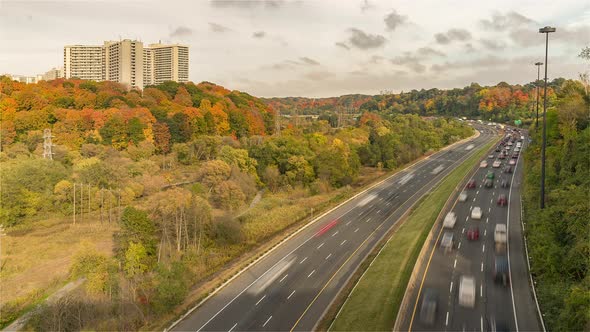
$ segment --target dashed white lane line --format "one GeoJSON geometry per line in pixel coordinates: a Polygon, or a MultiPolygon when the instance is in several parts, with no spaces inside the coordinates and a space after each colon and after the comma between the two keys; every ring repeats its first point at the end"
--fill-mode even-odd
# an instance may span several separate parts
{"type": "Polygon", "coordinates": [[[491,211],[491,207],[489,207],[488,210],[489,213],[491,211]]]}
{"type": "Polygon", "coordinates": [[[446,313],[445,326],[448,326],[449,316],[449,312],[447,311],[446,313]]]}
{"type": "Polygon", "coordinates": [[[369,218],[365,221],[368,223],[371,219],[372,218],[369,218]]]}
{"type": "Polygon", "coordinates": [[[487,216],[486,219],[486,223],[488,223],[489,218],[487,216]]]}
{"type": "Polygon", "coordinates": [[[479,193],[479,189],[476,193],[477,196],[479,193]]]}
{"type": "Polygon", "coordinates": [[[470,216],[466,216],[465,221],[467,222],[469,217],[470,216]]]}
{"type": "Polygon", "coordinates": [[[266,296],[266,294],[256,302],[255,306],[257,306],[266,296]]]}
{"type": "MultiPolygon", "coordinates": [[[[316,272],[315,271],[314,269],[308,276],[308,278],[312,276],[310,275],[312,275],[316,272]]],[[[482,262],[482,264],[483,264],[483,263],[482,262]]]]}
{"type": "Polygon", "coordinates": [[[485,252],[485,244],[483,244],[482,248],[482,252],[485,252]]]}
{"type": "Polygon", "coordinates": [[[328,259],[332,256],[331,252],[325,259],[327,260],[328,259]]]}
{"type": "Polygon", "coordinates": [[[339,231],[337,231],[331,236],[333,237],[339,233],[339,231]]]}
{"type": "Polygon", "coordinates": [[[354,232],[356,233],[359,229],[358,227],[354,232]]]}
{"type": "Polygon", "coordinates": [[[236,323],[227,331],[229,332],[233,331],[233,330],[237,325],[237,323],[236,323]]]}
{"type": "Polygon", "coordinates": [[[483,261],[481,264],[481,272],[483,272],[483,261]]]}
{"type": "Polygon", "coordinates": [[[281,278],[279,282],[279,283],[283,281],[288,275],[287,273],[286,275],[281,278]]]}
{"type": "Polygon", "coordinates": [[[493,199],[494,198],[490,199],[490,204],[492,204],[493,200],[493,199]]]}
{"type": "Polygon", "coordinates": [[[450,284],[450,288],[449,292],[452,293],[453,285],[453,283],[452,280],[450,284]]]}
{"type": "Polygon", "coordinates": [[[263,327],[265,327],[270,320],[271,320],[272,316],[273,315],[271,315],[262,326],[263,327]]]}
{"type": "Polygon", "coordinates": [[[342,241],[340,245],[342,246],[342,245],[346,243],[347,240],[343,240],[345,241],[342,241]]]}
{"type": "Polygon", "coordinates": [[[488,229],[484,230],[484,236],[488,235],[487,234],[487,230],[488,229]]]}
{"type": "Polygon", "coordinates": [[[295,290],[293,290],[291,294],[286,298],[289,299],[290,299],[295,292],[295,290]]]}
{"type": "Polygon", "coordinates": [[[457,250],[458,248],[459,250],[461,246],[461,242],[459,242],[457,250]]]}
{"type": "Polygon", "coordinates": [[[495,195],[495,191],[493,191],[492,194],[493,197],[495,195]]]}
{"type": "Polygon", "coordinates": [[[483,331],[483,316],[479,317],[481,318],[480,321],[480,331],[484,332],[483,331]]]}
{"type": "Polygon", "coordinates": [[[476,198],[475,196],[472,201],[475,202],[476,198]]]}
{"type": "Polygon", "coordinates": [[[483,285],[480,285],[480,297],[483,297],[483,285]]]}
{"type": "Polygon", "coordinates": [[[306,257],[299,263],[301,264],[306,261],[308,257],[306,257]]]}
{"type": "Polygon", "coordinates": [[[466,228],[462,228],[462,235],[464,233],[465,229],[466,228]]]}
{"type": "Polygon", "coordinates": [[[319,249],[325,244],[325,243],[326,242],[322,243],[316,248],[319,249]]]}
{"type": "Polygon", "coordinates": [[[347,226],[352,222],[350,221],[345,224],[347,226]]]}
{"type": "Polygon", "coordinates": [[[454,261],[453,269],[454,268],[456,268],[457,260],[456,258],[454,261]]]}
{"type": "Polygon", "coordinates": [[[377,213],[380,214],[381,213],[381,209],[377,210],[377,213]]]}

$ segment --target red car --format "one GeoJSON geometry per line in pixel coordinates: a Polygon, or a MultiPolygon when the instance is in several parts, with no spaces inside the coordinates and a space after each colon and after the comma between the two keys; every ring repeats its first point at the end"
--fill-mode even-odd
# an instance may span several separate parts
{"type": "Polygon", "coordinates": [[[478,227],[471,227],[473,228],[469,228],[467,232],[467,236],[468,240],[478,240],[479,238],[479,231],[478,227]]]}
{"type": "Polygon", "coordinates": [[[476,188],[476,181],[473,179],[472,179],[467,183],[466,188],[469,189],[476,188]]]}
{"type": "Polygon", "coordinates": [[[497,205],[502,206],[508,205],[507,204],[507,200],[506,195],[502,194],[500,194],[497,201],[497,205]]]}

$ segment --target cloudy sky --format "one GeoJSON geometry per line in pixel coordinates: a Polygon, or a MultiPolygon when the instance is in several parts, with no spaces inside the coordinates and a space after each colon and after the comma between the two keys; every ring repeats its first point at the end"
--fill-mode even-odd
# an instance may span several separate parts
{"type": "Polygon", "coordinates": [[[0,73],[31,75],[42,73],[55,66],[63,65],[63,46],[67,44],[102,44],[102,40],[138,39],[146,43],[161,41],[183,43],[190,46],[190,81],[209,81],[258,96],[300,96],[323,97],[354,93],[377,94],[383,90],[396,92],[422,88],[443,88],[462,87],[472,82],[488,85],[504,81],[511,83],[525,83],[536,79],[535,61],[544,61],[544,35],[538,34],[538,28],[546,25],[557,26],[557,32],[550,35],[549,77],[575,78],[588,68],[578,56],[582,47],[590,45],[590,0],[497,0],[489,1],[455,0],[386,1],[376,0],[274,0],[262,1],[232,0],[152,1],[148,0],[66,1],[28,1],[0,0],[0,73]]]}

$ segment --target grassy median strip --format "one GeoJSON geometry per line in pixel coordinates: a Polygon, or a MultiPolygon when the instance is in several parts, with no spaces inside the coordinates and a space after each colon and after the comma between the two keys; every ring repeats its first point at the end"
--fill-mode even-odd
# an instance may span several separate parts
{"type": "Polygon", "coordinates": [[[455,188],[461,180],[487,152],[494,142],[490,142],[475,153],[447,176],[437,188],[423,198],[421,202],[412,212],[407,219],[391,237],[378,256],[369,267],[362,278],[356,285],[330,329],[334,331],[383,331],[392,329],[411,274],[422,247],[438,215],[455,188]]]}

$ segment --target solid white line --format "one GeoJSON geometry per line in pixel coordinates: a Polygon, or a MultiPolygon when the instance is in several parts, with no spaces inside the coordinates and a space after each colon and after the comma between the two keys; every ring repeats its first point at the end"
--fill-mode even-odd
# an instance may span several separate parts
{"type": "Polygon", "coordinates": [[[314,274],[315,270],[313,270],[308,276],[308,278],[312,275],[314,274]]]}
{"type": "Polygon", "coordinates": [[[326,260],[330,258],[332,254],[331,253],[325,258],[326,260]]]}
{"type": "Polygon", "coordinates": [[[227,331],[230,332],[237,326],[237,323],[236,323],[227,331]]]}
{"type": "Polygon", "coordinates": [[[339,231],[337,231],[331,236],[333,237],[339,233],[339,231]]]}
{"type": "Polygon", "coordinates": [[[265,327],[270,320],[271,320],[272,316],[273,315],[271,315],[262,326],[263,327],[265,327]]]}
{"type": "Polygon", "coordinates": [[[319,249],[325,244],[325,243],[326,242],[322,243],[316,248],[319,249]]]}
{"type": "Polygon", "coordinates": [[[342,241],[341,245],[340,243],[341,246],[348,240],[343,240],[345,241],[342,241]]]}
{"type": "Polygon", "coordinates": [[[452,293],[453,285],[453,283],[452,280],[450,284],[450,288],[449,292],[452,293]]]}
{"type": "Polygon", "coordinates": [[[306,261],[308,257],[306,257],[299,263],[301,264],[306,261]]]}
{"type": "Polygon", "coordinates": [[[359,229],[358,227],[354,232],[356,233],[359,229]]]}
{"type": "Polygon", "coordinates": [[[283,278],[280,279],[279,283],[283,281],[288,275],[287,273],[283,278]]]}
{"type": "MultiPolygon", "coordinates": [[[[510,260],[510,238],[509,234],[510,226],[510,210],[511,196],[513,187],[514,175],[518,166],[518,162],[519,158],[517,158],[517,162],[514,169],[514,173],[511,176],[511,180],[509,192],[508,196],[507,213],[507,249],[506,247],[507,254],[509,273],[509,277],[512,282],[512,278],[510,260]]],[[[514,299],[513,284],[514,283],[510,282],[510,288],[512,303],[516,332],[520,331],[519,330],[517,317],[515,303],[514,299]]],[[[542,321],[542,316],[541,319],[542,321]]]]}
{"type": "Polygon", "coordinates": [[[484,268],[483,263],[483,261],[481,264],[481,272],[483,272],[483,266],[484,268]]]}
{"type": "Polygon", "coordinates": [[[454,268],[456,268],[457,260],[456,258],[454,261],[453,269],[454,268]]]}
{"type": "Polygon", "coordinates": [[[448,326],[449,317],[449,313],[447,310],[446,315],[445,326],[448,326]]]}
{"type": "Polygon", "coordinates": [[[256,306],[266,297],[266,293],[263,297],[258,300],[258,302],[256,302],[255,306],[256,306]]]}
{"type": "Polygon", "coordinates": [[[295,290],[293,290],[291,294],[286,298],[289,299],[290,299],[295,292],[295,290]]]}

